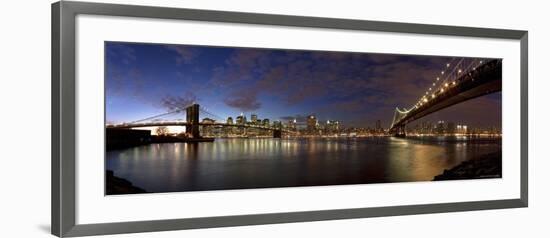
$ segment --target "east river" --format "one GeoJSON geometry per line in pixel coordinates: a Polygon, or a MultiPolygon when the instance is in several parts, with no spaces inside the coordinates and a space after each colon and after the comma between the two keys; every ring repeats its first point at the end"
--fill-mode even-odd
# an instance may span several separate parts
{"type": "Polygon", "coordinates": [[[114,171],[114,175],[125,179],[148,192],[164,192],[259,188],[372,183],[395,182],[426,181],[463,161],[501,150],[500,140],[481,141],[471,140],[450,140],[446,138],[408,139],[389,137],[372,137],[368,138],[326,138],[304,139],[217,139],[213,142],[193,143],[174,143],[152,144],[120,150],[108,151],[106,155],[106,169],[114,171]]]}

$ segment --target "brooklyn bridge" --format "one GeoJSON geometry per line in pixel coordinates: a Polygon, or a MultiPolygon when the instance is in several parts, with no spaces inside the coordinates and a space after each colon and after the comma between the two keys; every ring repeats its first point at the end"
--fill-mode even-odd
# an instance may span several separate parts
{"type": "Polygon", "coordinates": [[[201,126],[220,127],[252,128],[260,130],[271,131],[274,138],[280,138],[283,132],[286,133],[294,133],[294,131],[286,129],[281,126],[276,124],[271,125],[244,123],[234,123],[225,121],[220,117],[200,107],[200,104],[193,103],[187,106],[165,113],[127,123],[113,124],[107,124],[107,128],[124,129],[128,129],[144,127],[173,126],[184,126],[186,132],[194,138],[201,138],[200,129],[201,126]],[[186,116],[186,120],[156,120],[159,118],[174,114],[182,114],[184,112],[186,116]],[[201,112],[215,118],[221,119],[221,122],[200,122],[199,120],[201,112]]]}

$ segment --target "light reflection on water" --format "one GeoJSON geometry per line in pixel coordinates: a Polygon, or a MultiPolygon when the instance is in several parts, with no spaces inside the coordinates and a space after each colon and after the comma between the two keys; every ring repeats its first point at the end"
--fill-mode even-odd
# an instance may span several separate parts
{"type": "Polygon", "coordinates": [[[199,143],[193,144],[177,143],[154,144],[107,152],[106,168],[114,171],[115,176],[124,178],[149,192],[197,191],[204,190],[281,187],[393,182],[420,181],[431,180],[445,169],[450,168],[465,160],[500,150],[500,142],[492,143],[453,142],[449,143],[440,140],[433,142],[387,137],[382,138],[332,139],[218,139],[212,143],[199,143]]]}

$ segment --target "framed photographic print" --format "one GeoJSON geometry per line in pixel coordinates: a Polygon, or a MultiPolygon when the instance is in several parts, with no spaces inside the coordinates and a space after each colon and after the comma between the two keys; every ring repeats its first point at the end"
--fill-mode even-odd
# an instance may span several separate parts
{"type": "Polygon", "coordinates": [[[341,219],[521,207],[527,207],[527,31],[245,13],[62,1],[52,5],[52,233],[60,237],[341,219]]]}

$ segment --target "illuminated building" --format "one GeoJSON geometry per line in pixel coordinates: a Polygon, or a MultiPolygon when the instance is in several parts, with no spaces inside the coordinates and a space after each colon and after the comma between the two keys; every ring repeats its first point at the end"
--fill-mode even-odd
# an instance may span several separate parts
{"type": "Polygon", "coordinates": [[[315,132],[317,128],[317,124],[318,124],[316,117],[313,115],[309,115],[307,119],[307,131],[311,133],[315,132]]]}
{"type": "Polygon", "coordinates": [[[288,128],[292,130],[295,130],[296,129],[296,125],[297,125],[296,119],[291,119],[293,120],[289,120],[287,126],[288,124],[288,128]]]}
{"type": "Polygon", "coordinates": [[[340,123],[339,121],[331,120],[327,120],[326,122],[325,129],[325,133],[330,134],[338,133],[340,130],[340,123]]]}
{"type": "Polygon", "coordinates": [[[381,120],[377,120],[376,122],[375,129],[377,133],[381,133],[383,130],[381,124],[381,120]]]}

